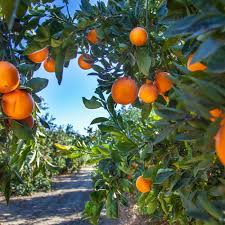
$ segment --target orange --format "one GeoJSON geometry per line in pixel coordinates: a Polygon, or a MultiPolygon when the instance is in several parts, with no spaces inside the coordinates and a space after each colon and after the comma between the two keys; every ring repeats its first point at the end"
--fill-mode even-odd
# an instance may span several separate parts
{"type": "Polygon", "coordinates": [[[188,70],[192,72],[201,71],[205,71],[207,68],[205,65],[200,62],[191,63],[194,56],[193,54],[191,55],[190,55],[188,59],[187,66],[188,70]]]}
{"type": "Polygon", "coordinates": [[[223,117],[223,113],[222,110],[221,110],[217,108],[210,110],[209,112],[212,117],[209,119],[213,122],[217,120],[215,119],[222,118],[223,117]]]}
{"type": "Polygon", "coordinates": [[[116,102],[116,103],[125,105],[133,103],[136,99],[138,95],[138,88],[135,81],[130,78],[126,77],[123,77],[118,79],[113,83],[111,91],[113,100],[116,102]]]}
{"type": "Polygon", "coordinates": [[[225,124],[223,124],[219,130],[215,138],[216,142],[216,153],[219,159],[224,166],[225,166],[225,124]]]}
{"type": "Polygon", "coordinates": [[[95,29],[89,31],[87,36],[86,37],[87,40],[91,43],[95,45],[96,43],[97,45],[98,40],[97,33],[95,29]]]}
{"type": "Polygon", "coordinates": [[[18,71],[16,67],[12,64],[6,61],[0,61],[0,93],[8,93],[16,89],[19,85],[20,80],[20,76],[18,71]]]}
{"type": "Polygon", "coordinates": [[[45,48],[44,48],[28,55],[28,57],[32,62],[37,63],[42,63],[48,56],[49,52],[47,47],[45,48]]]}
{"type": "Polygon", "coordinates": [[[91,59],[90,55],[86,54],[84,55],[80,55],[79,60],[78,58],[78,63],[80,67],[81,68],[85,70],[91,69],[93,65],[94,64],[90,62],[86,62],[91,60],[91,59]]]}
{"type": "Polygon", "coordinates": [[[44,65],[44,69],[48,72],[55,72],[55,60],[52,58],[47,58],[44,62],[43,67],[44,65]]]}
{"type": "Polygon", "coordinates": [[[155,81],[156,85],[160,93],[164,93],[172,89],[173,85],[173,82],[169,79],[168,75],[170,74],[166,72],[158,72],[157,74],[156,72],[155,81]]]}
{"type": "Polygon", "coordinates": [[[152,180],[150,179],[143,178],[143,176],[139,176],[136,181],[136,186],[139,192],[144,193],[150,192],[152,187],[152,180]]]}
{"type": "Polygon", "coordinates": [[[143,46],[147,44],[148,39],[148,35],[145,29],[141,27],[137,27],[133,29],[130,33],[130,40],[133,45],[138,46],[143,46]]]}
{"type": "Polygon", "coordinates": [[[18,120],[22,120],[26,118],[31,115],[32,112],[34,107],[34,102],[32,97],[28,92],[24,90],[16,89],[15,91],[3,95],[2,98],[1,104],[3,112],[10,118],[13,119],[18,120]]]}
{"type": "Polygon", "coordinates": [[[221,122],[220,123],[221,126],[225,125],[225,115],[223,113],[223,118],[221,122]]]}
{"type": "Polygon", "coordinates": [[[147,81],[145,85],[144,83],[140,88],[139,93],[139,98],[145,103],[152,103],[156,101],[158,97],[158,90],[156,86],[150,81],[147,81]]]}

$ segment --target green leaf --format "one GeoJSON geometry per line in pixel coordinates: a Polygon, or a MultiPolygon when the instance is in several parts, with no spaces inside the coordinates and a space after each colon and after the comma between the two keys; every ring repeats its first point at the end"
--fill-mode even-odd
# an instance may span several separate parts
{"type": "Polygon", "coordinates": [[[223,216],[222,212],[215,207],[208,199],[206,194],[204,193],[203,193],[198,196],[198,200],[200,204],[202,207],[203,208],[212,216],[220,221],[224,220],[223,219],[223,216]]]}
{"type": "Polygon", "coordinates": [[[166,169],[159,169],[157,173],[156,178],[154,183],[157,184],[161,184],[165,181],[171,176],[176,173],[175,172],[174,170],[169,168],[164,168],[166,169]]]}
{"type": "Polygon", "coordinates": [[[33,137],[32,130],[27,126],[21,124],[15,121],[13,121],[12,124],[12,129],[14,134],[17,138],[25,140],[29,140],[33,139],[33,137]]]}
{"type": "Polygon", "coordinates": [[[62,81],[63,73],[64,66],[65,60],[65,50],[60,51],[60,54],[57,54],[56,58],[56,62],[55,71],[56,77],[58,81],[59,86],[60,85],[62,81]]]}
{"type": "Polygon", "coordinates": [[[37,33],[35,37],[34,36],[34,41],[39,42],[45,42],[49,40],[50,36],[50,32],[49,27],[45,26],[40,27],[37,31],[37,33]]]}
{"type": "Polygon", "coordinates": [[[208,70],[209,72],[218,73],[224,73],[225,71],[224,54],[225,56],[225,47],[224,47],[222,48],[221,48],[217,51],[209,58],[209,61],[207,67],[208,65],[208,70]]]}
{"type": "Polygon", "coordinates": [[[102,107],[102,105],[94,95],[90,100],[89,100],[84,97],[82,99],[84,104],[86,108],[91,109],[96,109],[102,107]]]}
{"type": "Polygon", "coordinates": [[[102,117],[97,117],[99,118],[95,118],[91,123],[91,125],[98,123],[102,123],[108,121],[108,118],[102,117]]]}
{"type": "Polygon", "coordinates": [[[51,46],[54,48],[60,47],[63,41],[62,39],[55,39],[51,38],[51,46]]]}
{"type": "Polygon", "coordinates": [[[205,33],[214,29],[222,27],[225,25],[225,16],[217,14],[210,13],[208,14],[201,14],[189,16],[179,20],[169,27],[166,34],[167,37],[170,37],[178,35],[182,35],[193,34],[192,37],[197,36],[203,33],[205,33]]]}
{"type": "Polygon", "coordinates": [[[29,43],[29,45],[25,50],[23,53],[23,55],[28,55],[32,53],[42,49],[46,47],[48,44],[48,42],[38,42],[32,41],[30,45],[29,43]]]}
{"type": "Polygon", "coordinates": [[[152,104],[143,104],[141,107],[142,110],[141,111],[142,120],[144,120],[148,119],[149,116],[151,112],[152,108],[152,104]]]}
{"type": "Polygon", "coordinates": [[[157,136],[153,143],[153,145],[155,145],[161,142],[168,137],[169,137],[169,134],[170,136],[173,130],[174,132],[174,127],[168,126],[170,127],[168,127],[161,131],[160,130],[158,135],[157,133],[157,136]]]}
{"type": "Polygon", "coordinates": [[[98,191],[93,191],[90,195],[91,202],[92,201],[96,203],[98,203],[105,199],[106,195],[106,191],[104,190],[96,190],[98,191]]]}
{"type": "Polygon", "coordinates": [[[194,63],[198,61],[202,61],[202,60],[207,58],[211,55],[215,53],[219,48],[225,45],[225,42],[223,40],[219,39],[214,39],[210,37],[211,38],[209,38],[201,44],[197,51],[196,51],[192,60],[192,63],[194,63]]]}
{"type": "Polygon", "coordinates": [[[31,88],[33,93],[35,93],[39,92],[45,88],[47,87],[48,83],[48,79],[44,78],[33,78],[27,82],[27,86],[31,88]]]}
{"type": "Polygon", "coordinates": [[[109,191],[108,196],[107,194],[106,209],[106,214],[108,218],[114,219],[118,218],[118,204],[117,199],[114,198],[114,193],[113,191],[109,191]]]}
{"type": "Polygon", "coordinates": [[[9,30],[11,30],[14,24],[14,21],[16,17],[17,12],[20,2],[20,0],[0,0],[0,7],[5,19],[6,19],[6,21],[8,25],[9,30]]]}
{"type": "Polygon", "coordinates": [[[136,51],[135,57],[136,57],[137,64],[140,72],[147,76],[149,75],[149,71],[151,66],[151,56],[150,58],[149,53],[147,49],[145,48],[138,48],[136,51]]]}

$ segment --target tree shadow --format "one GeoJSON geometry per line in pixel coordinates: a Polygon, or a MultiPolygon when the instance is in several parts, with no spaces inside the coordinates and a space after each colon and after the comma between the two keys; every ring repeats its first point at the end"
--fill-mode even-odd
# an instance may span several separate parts
{"type": "Polygon", "coordinates": [[[54,195],[47,196],[33,197],[30,199],[18,199],[12,200],[9,206],[0,203],[0,211],[2,207],[4,213],[0,213],[0,223],[4,221],[11,222],[16,221],[20,219],[28,221],[32,219],[38,218],[38,220],[53,217],[64,217],[78,214],[82,212],[84,208],[86,200],[88,201],[91,190],[88,189],[83,191],[78,190],[70,191],[72,192],[61,193],[54,195]]]}
{"type": "Polygon", "coordinates": [[[82,184],[81,186],[81,181],[79,180],[77,181],[67,181],[55,182],[52,186],[52,187],[54,191],[60,190],[64,189],[62,190],[71,189],[76,189],[74,188],[84,189],[88,187],[91,187],[92,181],[90,180],[84,180],[83,179],[82,184]]]}

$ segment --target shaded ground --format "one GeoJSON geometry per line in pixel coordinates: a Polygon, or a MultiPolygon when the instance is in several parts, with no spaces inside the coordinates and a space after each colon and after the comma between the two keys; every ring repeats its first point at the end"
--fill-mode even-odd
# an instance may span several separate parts
{"type": "MultiPolygon", "coordinates": [[[[14,224],[18,225],[22,224],[26,225],[37,224],[43,225],[47,224],[68,225],[66,224],[88,225],[89,223],[81,219],[81,214],[84,208],[85,203],[88,199],[91,191],[91,178],[90,173],[91,168],[83,168],[78,175],[67,175],[58,177],[54,179],[53,190],[52,192],[44,193],[40,192],[28,197],[16,197],[11,199],[9,207],[4,202],[4,200],[0,201],[0,224],[8,225],[12,225],[14,224]]],[[[110,222],[103,219],[102,224],[114,224],[110,222]]]]}
{"type": "MultiPolygon", "coordinates": [[[[15,197],[11,199],[9,207],[5,204],[4,200],[0,198],[0,225],[48,225],[90,225],[87,221],[82,220],[81,216],[85,203],[88,199],[91,191],[91,175],[90,177],[91,168],[82,168],[79,174],[75,175],[68,175],[57,177],[54,180],[53,191],[46,193],[36,193],[31,196],[25,197],[15,197]]],[[[103,215],[100,222],[100,225],[141,225],[148,224],[140,221],[140,219],[131,210],[131,215],[126,209],[126,213],[121,213],[122,219],[114,221],[107,220],[103,215]]]]}

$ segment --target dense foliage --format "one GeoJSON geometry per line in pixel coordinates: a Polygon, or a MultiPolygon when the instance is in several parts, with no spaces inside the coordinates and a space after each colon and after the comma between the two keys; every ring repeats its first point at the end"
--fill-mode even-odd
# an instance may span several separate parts
{"type": "MultiPolygon", "coordinates": [[[[139,174],[154,181],[151,192],[138,195],[138,203],[141,211],[149,215],[152,220],[162,219],[171,224],[223,224],[225,219],[224,211],[225,205],[225,178],[223,157],[225,153],[225,147],[222,139],[222,152],[215,154],[215,135],[223,139],[220,129],[224,129],[221,116],[212,117],[210,111],[216,109],[225,111],[225,66],[224,61],[225,51],[224,40],[225,14],[225,0],[164,0],[109,0],[107,5],[100,0],[95,7],[86,0],[82,0],[80,9],[72,15],[62,13],[62,8],[50,5],[50,1],[11,1],[6,5],[1,1],[3,19],[1,23],[2,36],[0,40],[7,47],[1,51],[1,58],[15,64],[23,76],[22,85],[30,91],[38,105],[41,99],[35,94],[47,85],[47,80],[31,77],[40,64],[33,64],[26,56],[42,48],[48,47],[51,56],[56,62],[56,74],[59,84],[62,82],[63,68],[69,66],[69,62],[79,53],[83,54],[86,62],[92,65],[93,71],[89,76],[97,76],[98,84],[95,94],[90,100],[83,98],[85,106],[90,109],[104,108],[109,114],[108,118],[96,118],[91,124],[98,124],[98,133],[90,133],[87,143],[61,143],[69,146],[56,145],[58,149],[63,149],[73,158],[89,155],[89,162],[98,165],[93,179],[95,190],[91,195],[91,199],[86,205],[84,214],[93,224],[97,224],[102,208],[106,206],[107,215],[111,218],[118,217],[118,203],[127,204],[125,194],[135,189],[133,185],[139,174]],[[154,81],[159,71],[169,73],[174,86],[169,92],[161,94],[153,104],[144,103],[138,99],[132,105],[133,110],[120,109],[112,98],[111,87],[116,80],[123,75],[134,79],[139,88],[147,79],[154,81]],[[148,34],[148,43],[141,47],[135,47],[129,40],[130,31],[137,26],[144,27],[148,34]],[[187,61],[193,53],[192,63],[198,62],[204,69],[196,71],[187,66],[187,61]],[[96,29],[97,41],[91,43],[86,37],[91,29],[96,29]]],[[[28,148],[37,151],[34,145],[40,144],[42,127],[33,128],[32,142],[26,129],[17,124],[12,125],[12,132],[3,124],[6,116],[2,115],[1,144],[3,155],[8,154],[0,172],[4,175],[3,184],[7,191],[9,186],[8,177],[17,175],[14,166],[8,167],[8,163],[28,148]],[[26,139],[26,145],[21,145],[22,139],[26,139]]],[[[39,163],[34,156],[32,161],[36,168],[39,163]]],[[[33,116],[40,114],[37,106],[33,116]]],[[[68,10],[68,1],[64,0],[65,5],[68,10]]],[[[42,126],[47,124],[41,119],[42,126]]],[[[46,160],[40,162],[46,164],[46,160]]]]}

